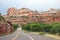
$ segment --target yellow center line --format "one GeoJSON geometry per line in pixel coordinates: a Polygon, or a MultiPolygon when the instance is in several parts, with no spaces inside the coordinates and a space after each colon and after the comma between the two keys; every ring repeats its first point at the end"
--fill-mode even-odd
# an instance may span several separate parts
{"type": "Polygon", "coordinates": [[[18,34],[13,38],[11,39],[14,40],[18,37],[18,35],[20,34],[18,34]]]}

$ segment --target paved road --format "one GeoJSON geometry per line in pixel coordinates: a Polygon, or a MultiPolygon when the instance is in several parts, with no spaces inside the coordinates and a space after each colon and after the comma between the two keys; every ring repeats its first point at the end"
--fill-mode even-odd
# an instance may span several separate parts
{"type": "Polygon", "coordinates": [[[47,37],[39,35],[34,34],[30,34],[29,32],[29,34],[25,33],[20,29],[22,28],[18,28],[15,32],[9,35],[2,37],[0,37],[0,40],[54,40],[54,39],[47,37]]]}

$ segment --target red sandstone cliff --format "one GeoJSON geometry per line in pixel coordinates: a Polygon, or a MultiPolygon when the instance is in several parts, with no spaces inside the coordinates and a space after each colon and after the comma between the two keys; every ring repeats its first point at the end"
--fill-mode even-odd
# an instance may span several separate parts
{"type": "Polygon", "coordinates": [[[15,16],[13,17],[8,19],[7,17],[7,19],[13,22],[13,21],[21,24],[23,23],[34,22],[43,22],[47,23],[60,22],[60,9],[54,9],[52,8],[47,11],[43,11],[41,12],[35,11],[25,8],[19,9],[13,8],[9,8],[7,12],[7,16],[9,17],[10,16],[15,16]]]}
{"type": "Polygon", "coordinates": [[[14,29],[10,24],[6,22],[4,18],[0,15],[0,35],[4,34],[8,34],[14,30],[14,29]]]}

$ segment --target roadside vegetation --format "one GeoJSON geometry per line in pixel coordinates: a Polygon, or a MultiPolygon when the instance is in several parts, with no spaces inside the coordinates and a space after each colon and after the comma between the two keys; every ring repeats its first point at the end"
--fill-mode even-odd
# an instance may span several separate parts
{"type": "Polygon", "coordinates": [[[16,30],[19,26],[18,24],[13,24],[14,29],[16,30]]]}
{"type": "MultiPolygon", "coordinates": [[[[29,32],[36,33],[42,35],[50,34],[49,35],[51,34],[52,35],[58,35],[56,36],[60,35],[60,23],[55,23],[49,24],[43,23],[31,22],[33,23],[28,23],[24,25],[22,25],[22,29],[25,30],[29,32]]],[[[60,40],[60,39],[59,38],[59,40],[60,40]]]]}
{"type": "Polygon", "coordinates": [[[40,23],[35,22],[31,23],[27,23],[26,25],[23,25],[22,29],[34,32],[45,32],[53,34],[57,34],[60,35],[60,23],[54,23],[50,24],[40,23]]]}

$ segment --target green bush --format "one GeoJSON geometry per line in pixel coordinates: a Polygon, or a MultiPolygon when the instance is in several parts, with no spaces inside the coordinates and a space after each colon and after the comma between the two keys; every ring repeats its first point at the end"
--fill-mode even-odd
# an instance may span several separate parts
{"type": "Polygon", "coordinates": [[[31,24],[30,27],[30,31],[40,31],[41,28],[39,24],[31,24]]]}
{"type": "Polygon", "coordinates": [[[13,24],[14,29],[17,29],[19,27],[18,24],[13,24]]]}
{"type": "Polygon", "coordinates": [[[30,24],[25,24],[27,25],[22,25],[22,29],[27,30],[29,31],[30,29],[30,24]]]}
{"type": "Polygon", "coordinates": [[[44,23],[40,23],[32,22],[33,23],[29,23],[23,26],[23,29],[30,31],[38,31],[39,32],[40,31],[49,32],[51,28],[50,25],[48,25],[44,23]]]}
{"type": "Polygon", "coordinates": [[[48,24],[42,23],[40,23],[42,33],[43,32],[49,32],[51,28],[52,27],[48,24]]]}
{"type": "Polygon", "coordinates": [[[51,33],[56,34],[60,34],[60,23],[54,23],[50,31],[51,33]]]}
{"type": "Polygon", "coordinates": [[[25,30],[31,31],[42,32],[46,32],[56,34],[60,34],[60,23],[56,23],[48,24],[43,23],[31,22],[33,23],[29,23],[23,26],[22,28],[25,30]]]}

